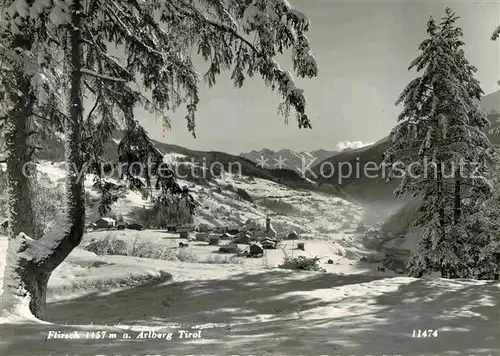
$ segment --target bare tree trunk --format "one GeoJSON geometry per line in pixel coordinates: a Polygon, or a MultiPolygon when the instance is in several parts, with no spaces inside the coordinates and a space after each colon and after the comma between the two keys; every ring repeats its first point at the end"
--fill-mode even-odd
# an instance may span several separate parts
{"type": "Polygon", "coordinates": [[[83,56],[83,51],[81,34],[83,9],[81,0],[74,0],[71,7],[72,15],[72,23],[69,27],[70,29],[68,57],[71,66],[69,102],[69,119],[66,124],[66,137],[67,183],[67,217],[70,225],[66,234],[46,258],[39,262],[36,268],[39,272],[34,279],[32,275],[25,281],[28,285],[32,298],[30,308],[34,315],[40,318],[45,316],[41,311],[45,310],[47,282],[53,270],[62,263],[75,247],[80,244],[84,232],[85,214],[85,207],[84,174],[79,174],[83,167],[83,163],[81,148],[81,137],[83,121],[83,109],[82,76],[81,72],[83,56]]]}
{"type": "Polygon", "coordinates": [[[19,264],[21,270],[19,274],[21,278],[22,284],[26,292],[29,293],[29,308],[32,314],[39,319],[44,320],[46,319],[46,298],[48,281],[53,271],[45,270],[41,269],[35,264],[29,261],[22,259],[19,264]]]}
{"type": "Polygon", "coordinates": [[[23,88],[20,89],[23,94],[21,101],[9,116],[8,121],[9,121],[6,134],[7,152],[9,152],[7,159],[7,176],[10,193],[9,202],[11,218],[9,222],[12,236],[17,236],[21,231],[32,237],[35,228],[34,217],[34,212],[32,200],[33,194],[33,180],[36,173],[36,167],[32,161],[32,152],[29,142],[29,122],[35,100],[30,93],[30,85],[25,78],[21,78],[24,83],[23,88]]]}
{"type": "MultiPolygon", "coordinates": [[[[32,161],[34,152],[34,147],[30,141],[32,134],[30,127],[33,111],[36,99],[33,93],[30,81],[30,77],[27,77],[22,69],[19,68],[14,71],[15,81],[18,87],[16,89],[22,94],[13,98],[16,103],[14,107],[8,116],[5,136],[7,153],[7,174],[8,186],[10,191],[9,202],[11,219],[9,221],[11,236],[17,236],[21,231],[32,237],[35,228],[33,203],[32,199],[33,195],[33,181],[36,176],[36,167],[32,161]]],[[[17,35],[13,41],[13,47],[17,47],[29,50],[33,42],[32,38],[27,35],[17,35]]]]}

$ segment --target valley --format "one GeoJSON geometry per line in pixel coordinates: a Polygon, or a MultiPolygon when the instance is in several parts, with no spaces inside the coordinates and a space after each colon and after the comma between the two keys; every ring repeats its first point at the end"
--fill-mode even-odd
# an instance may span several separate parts
{"type": "MultiPolygon", "coordinates": [[[[179,234],[156,229],[88,231],[82,242],[56,270],[49,281],[48,298],[49,322],[18,323],[15,319],[3,320],[4,345],[12,356],[24,355],[27,349],[34,355],[60,352],[68,346],[73,352],[86,354],[134,352],[138,354],[159,352],[192,353],[203,348],[204,353],[223,354],[261,352],[307,353],[313,347],[321,353],[335,352],[350,353],[397,352],[404,341],[406,349],[419,353],[431,351],[446,355],[465,348],[495,350],[494,328],[483,326],[482,319],[491,310],[500,291],[498,283],[407,278],[388,268],[381,271],[386,255],[377,245],[380,223],[371,227],[363,225],[366,208],[323,193],[294,189],[266,180],[226,174],[204,187],[182,180],[180,184],[188,185],[201,206],[194,217],[194,223],[219,226],[241,224],[250,219],[263,223],[268,215],[280,236],[296,230],[300,239],[281,242],[276,250],[266,250],[263,258],[245,258],[218,252],[218,246],[210,246],[207,242],[189,241],[189,247],[179,248],[179,234]],[[320,266],[325,272],[296,271],[279,268],[287,257],[318,257],[320,266]],[[89,244],[96,241],[117,242],[126,252],[136,247],[144,255],[119,252],[95,253],[88,251],[89,244]],[[113,337],[45,340],[39,336],[55,329],[65,333],[118,335],[113,337]],[[440,336],[425,341],[413,338],[412,331],[424,325],[437,329],[440,336]],[[179,330],[200,334],[200,338],[133,338],[139,334],[177,335],[179,330]],[[241,199],[230,186],[246,190],[251,201],[241,199]],[[443,300],[454,299],[443,314],[443,300]],[[305,242],[305,251],[297,249],[297,242],[305,242]],[[468,317],[468,328],[457,327],[468,317]],[[481,296],[468,292],[481,287],[481,296]],[[455,341],[457,334],[462,334],[459,344],[455,341]],[[274,206],[269,200],[282,202],[274,206]],[[258,335],[260,342],[250,341],[258,335]],[[122,339],[125,333],[132,339],[122,339]]],[[[113,207],[113,212],[125,216],[147,204],[138,193],[130,192],[113,207]]],[[[38,167],[46,183],[56,187],[64,176],[60,163],[42,161],[38,167]]],[[[89,211],[88,221],[96,218],[95,211],[89,211]]],[[[6,239],[1,239],[2,251],[6,251],[6,239]]],[[[87,189],[92,193],[92,180],[88,179],[87,189]]],[[[167,158],[173,160],[180,158],[175,155],[167,158]]]]}

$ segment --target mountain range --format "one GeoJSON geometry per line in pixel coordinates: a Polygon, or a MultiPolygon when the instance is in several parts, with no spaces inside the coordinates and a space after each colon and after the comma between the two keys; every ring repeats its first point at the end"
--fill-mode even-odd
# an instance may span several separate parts
{"type": "MultiPolygon", "coordinates": [[[[363,172],[348,173],[348,167],[365,167],[369,161],[373,166],[381,163],[383,153],[390,147],[391,143],[388,137],[384,137],[374,144],[357,149],[346,149],[341,152],[336,151],[320,150],[308,152],[297,152],[287,149],[276,151],[265,149],[258,151],[253,151],[236,156],[222,152],[212,151],[197,151],[174,145],[153,141],[156,147],[165,154],[176,154],[184,156],[187,160],[208,166],[216,161],[218,166],[222,165],[224,170],[229,171],[235,163],[241,166],[241,173],[247,176],[264,179],[296,188],[319,190],[333,194],[349,200],[365,203],[392,204],[396,202],[393,192],[397,182],[387,183],[384,176],[379,174],[376,179],[363,172]],[[314,163],[308,166],[315,174],[301,175],[302,162],[310,162],[314,159],[314,163]],[[255,165],[261,157],[268,158],[264,167],[255,165]],[[328,174],[328,169],[320,170],[326,165],[334,167],[334,171],[328,174]],[[281,168],[275,166],[281,155],[283,164],[281,168]]],[[[37,157],[42,160],[59,161],[64,160],[64,145],[60,137],[46,138],[37,157]]],[[[493,127],[500,126],[500,90],[484,97],[480,104],[482,109],[488,114],[488,118],[493,127]]],[[[105,159],[111,162],[116,162],[118,142],[121,138],[122,134],[119,130],[105,148],[105,159]]],[[[500,145],[500,135],[489,135],[491,142],[496,145],[500,145]]],[[[374,173],[370,170],[369,175],[374,173]]]]}
{"type": "MultiPolygon", "coordinates": [[[[302,168],[313,160],[315,161],[308,166],[315,173],[306,175],[307,179],[317,182],[322,190],[330,191],[345,198],[365,203],[377,201],[382,203],[386,202],[391,204],[395,202],[393,191],[397,182],[388,184],[383,175],[378,179],[367,178],[365,172],[349,173],[349,167],[364,167],[369,162],[375,166],[381,163],[383,154],[391,145],[388,135],[371,145],[356,149],[349,148],[339,151],[320,150],[308,152],[298,152],[288,149],[284,149],[277,151],[266,149],[239,154],[239,155],[260,166],[265,162],[265,167],[271,172],[278,167],[279,157],[284,164],[281,168],[294,170],[302,176],[302,168]],[[329,175],[327,166],[335,168],[329,175]],[[327,168],[321,172],[322,167],[327,168]]],[[[480,104],[482,110],[486,112],[492,128],[500,126],[500,90],[482,97],[480,104]]],[[[489,135],[493,144],[500,144],[500,139],[498,135],[489,135]]]]}
{"type": "Polygon", "coordinates": [[[312,167],[321,162],[341,152],[338,151],[330,151],[322,149],[313,151],[303,151],[299,152],[289,149],[282,149],[278,151],[274,151],[266,148],[259,151],[254,150],[250,152],[240,154],[240,156],[253,162],[261,167],[272,170],[277,169],[284,169],[293,170],[301,174],[305,167],[312,167]]]}
{"type": "MultiPolygon", "coordinates": [[[[190,180],[198,182],[200,179],[209,181],[219,177],[221,172],[237,172],[247,177],[259,178],[278,183],[294,188],[315,189],[317,188],[316,184],[306,179],[296,171],[288,169],[270,169],[257,167],[255,163],[244,157],[232,155],[224,152],[214,151],[198,151],[153,140],[151,140],[155,147],[166,156],[181,157],[177,162],[180,175],[187,175],[186,180],[190,180]],[[191,177],[182,167],[188,167],[193,164],[199,167],[204,167],[205,173],[200,175],[204,178],[191,177]]],[[[61,136],[55,135],[45,139],[41,144],[41,149],[36,156],[40,160],[59,162],[64,160],[64,143],[61,136]]],[[[107,142],[104,147],[104,160],[109,163],[118,163],[118,145],[123,135],[122,131],[116,130],[113,135],[113,139],[107,142]]]]}

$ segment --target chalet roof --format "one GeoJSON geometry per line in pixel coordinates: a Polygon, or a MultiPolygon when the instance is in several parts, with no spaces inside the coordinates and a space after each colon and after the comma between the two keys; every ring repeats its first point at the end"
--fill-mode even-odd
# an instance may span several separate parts
{"type": "Polygon", "coordinates": [[[107,217],[102,217],[100,218],[95,221],[100,221],[100,220],[112,223],[116,221],[115,220],[111,218],[107,217]]]}

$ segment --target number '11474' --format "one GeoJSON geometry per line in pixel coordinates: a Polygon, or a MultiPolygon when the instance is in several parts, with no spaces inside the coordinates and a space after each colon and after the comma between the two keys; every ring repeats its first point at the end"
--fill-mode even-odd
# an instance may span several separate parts
{"type": "Polygon", "coordinates": [[[429,329],[425,330],[417,329],[415,330],[414,328],[412,336],[415,338],[426,338],[437,337],[438,335],[438,330],[429,329]]]}

